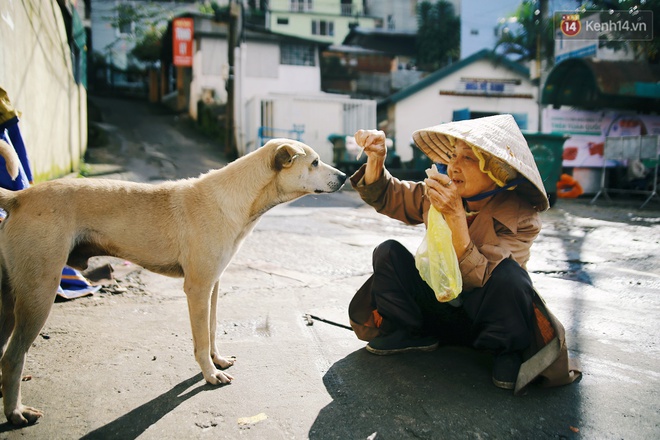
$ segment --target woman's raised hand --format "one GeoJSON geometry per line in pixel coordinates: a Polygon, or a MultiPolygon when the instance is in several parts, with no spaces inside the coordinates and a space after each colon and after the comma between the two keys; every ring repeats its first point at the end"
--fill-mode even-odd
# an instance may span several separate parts
{"type": "Polygon", "coordinates": [[[380,130],[368,130],[360,129],[355,134],[355,140],[358,146],[362,147],[364,152],[368,157],[370,159],[385,159],[387,152],[386,141],[386,137],[384,132],[380,130]]]}

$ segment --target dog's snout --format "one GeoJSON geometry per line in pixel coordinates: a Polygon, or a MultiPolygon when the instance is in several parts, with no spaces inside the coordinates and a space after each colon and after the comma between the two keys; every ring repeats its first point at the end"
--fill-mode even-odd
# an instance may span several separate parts
{"type": "Polygon", "coordinates": [[[336,176],[337,178],[337,186],[336,190],[338,190],[342,188],[346,181],[348,177],[346,174],[340,171],[338,171],[336,176]]]}

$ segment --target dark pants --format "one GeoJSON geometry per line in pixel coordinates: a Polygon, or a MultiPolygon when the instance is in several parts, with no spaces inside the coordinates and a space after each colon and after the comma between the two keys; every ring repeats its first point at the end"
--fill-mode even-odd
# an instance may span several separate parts
{"type": "Polygon", "coordinates": [[[390,332],[398,328],[404,328],[415,334],[432,335],[437,337],[443,345],[470,345],[477,349],[490,351],[496,354],[523,350],[530,345],[533,332],[534,315],[532,302],[533,296],[533,287],[529,274],[512,259],[503,260],[494,270],[485,286],[461,294],[462,306],[455,307],[447,303],[438,302],[433,291],[420,276],[415,264],[414,256],[398,241],[388,240],[378,246],[373,253],[372,293],[376,308],[383,319],[382,332],[390,332]]]}

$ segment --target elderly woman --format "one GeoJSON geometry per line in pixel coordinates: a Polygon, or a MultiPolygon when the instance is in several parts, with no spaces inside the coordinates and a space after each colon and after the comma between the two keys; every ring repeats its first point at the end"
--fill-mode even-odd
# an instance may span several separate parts
{"type": "Polygon", "coordinates": [[[511,114],[449,123],[417,131],[413,136],[414,143],[433,161],[447,166],[447,174],[436,174],[422,182],[398,181],[384,167],[387,152],[384,132],[375,130],[360,130],[355,135],[357,143],[364,148],[368,161],[351,178],[351,182],[364,201],[381,213],[409,224],[426,223],[428,210],[432,206],[443,215],[451,231],[451,244],[456,255],[462,278],[462,291],[457,298],[447,302],[439,302],[432,288],[420,277],[413,254],[397,241],[389,240],[378,246],[373,253],[373,274],[357,293],[349,308],[351,323],[359,338],[369,341],[366,350],[379,356],[409,351],[432,351],[440,345],[468,345],[494,354],[492,381],[497,387],[519,391],[540,375],[548,386],[570,383],[580,375],[569,366],[562,326],[547,309],[535,291],[526,269],[531,247],[541,228],[540,211],[548,210],[549,204],[536,164],[523,136],[511,114]],[[543,350],[546,356],[533,356],[543,350]]]}

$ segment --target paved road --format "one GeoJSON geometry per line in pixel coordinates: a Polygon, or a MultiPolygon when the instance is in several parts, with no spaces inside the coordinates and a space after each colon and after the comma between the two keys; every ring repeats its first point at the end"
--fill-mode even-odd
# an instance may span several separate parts
{"type": "MultiPolygon", "coordinates": [[[[370,274],[371,250],[385,238],[395,238],[414,250],[424,231],[383,217],[364,205],[349,188],[335,194],[309,197],[267,212],[222,278],[218,321],[220,346],[239,360],[230,370],[235,379],[231,385],[215,388],[205,384],[193,357],[190,329],[181,280],[162,277],[121,261],[102,259],[113,264],[122,293],[102,293],[54,305],[52,314],[28,356],[23,401],[46,412],[37,425],[17,431],[0,424],[0,439],[116,438],[121,439],[242,439],[536,439],[540,438],[631,439],[660,438],[660,338],[657,326],[660,300],[660,204],[654,202],[645,210],[636,209],[642,201],[628,200],[590,205],[587,200],[561,201],[544,215],[544,230],[535,245],[529,268],[534,282],[567,329],[569,349],[581,362],[585,373],[581,382],[555,389],[532,388],[525,397],[516,397],[490,384],[491,358],[471,350],[446,347],[435,352],[382,358],[368,354],[350,330],[318,321],[309,327],[303,317],[307,313],[346,325],[346,309],[353,293],[370,274]]],[[[218,145],[193,133],[186,120],[139,102],[95,98],[112,142],[90,149],[90,169],[107,177],[146,181],[190,177],[225,163],[218,145]]]]}

